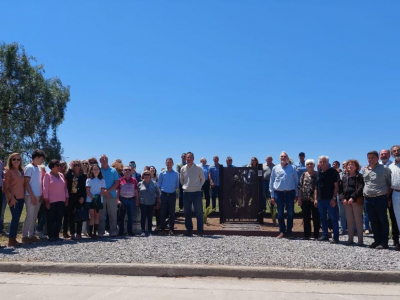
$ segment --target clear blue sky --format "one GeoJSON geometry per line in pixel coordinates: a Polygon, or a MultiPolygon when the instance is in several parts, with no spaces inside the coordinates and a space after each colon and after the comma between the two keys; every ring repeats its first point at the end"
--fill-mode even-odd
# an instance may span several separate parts
{"type": "Polygon", "coordinates": [[[248,164],[254,155],[263,163],[266,155],[271,154],[277,163],[280,151],[285,149],[296,162],[299,151],[304,151],[307,158],[316,158],[320,155],[329,155],[332,161],[356,157],[364,166],[368,150],[379,150],[400,142],[399,125],[400,40],[399,1],[215,1],[12,1],[0,0],[0,40],[7,43],[18,42],[44,66],[48,77],[58,76],[71,90],[71,101],[68,105],[64,123],[59,128],[59,135],[67,160],[107,154],[111,161],[119,157],[126,163],[134,159],[140,171],[146,165],[154,165],[159,169],[164,166],[165,158],[171,156],[178,163],[182,152],[194,151],[196,164],[204,156],[210,164],[215,154],[225,163],[226,156],[232,156],[234,165],[248,164]]]}

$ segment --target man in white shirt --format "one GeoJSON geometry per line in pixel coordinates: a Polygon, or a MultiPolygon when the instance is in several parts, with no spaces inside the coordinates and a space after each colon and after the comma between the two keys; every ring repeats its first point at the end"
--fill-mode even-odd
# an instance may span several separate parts
{"type": "Polygon", "coordinates": [[[389,191],[389,196],[391,193],[391,203],[389,209],[392,208],[394,220],[392,219],[392,215],[390,215],[392,224],[392,231],[393,239],[395,247],[395,250],[400,251],[399,238],[400,216],[400,145],[394,145],[391,149],[391,154],[395,161],[388,166],[391,171],[391,187],[389,191]],[[397,229],[397,241],[395,240],[395,236],[394,230],[397,229]],[[397,226],[394,225],[397,224],[397,226]]]}

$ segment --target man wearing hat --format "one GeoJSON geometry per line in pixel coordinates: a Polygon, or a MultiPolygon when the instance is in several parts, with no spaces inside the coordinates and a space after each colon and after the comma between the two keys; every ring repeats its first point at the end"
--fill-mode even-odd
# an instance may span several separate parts
{"type": "Polygon", "coordinates": [[[305,154],[304,152],[300,152],[299,155],[299,163],[295,165],[296,170],[298,175],[298,179],[299,181],[303,173],[307,171],[307,169],[305,163],[305,154]]]}

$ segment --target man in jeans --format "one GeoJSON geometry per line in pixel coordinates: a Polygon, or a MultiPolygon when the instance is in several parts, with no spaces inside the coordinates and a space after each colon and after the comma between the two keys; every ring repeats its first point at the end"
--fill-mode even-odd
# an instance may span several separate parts
{"type": "Polygon", "coordinates": [[[22,233],[22,242],[25,244],[29,244],[40,240],[35,235],[35,225],[38,212],[41,206],[41,201],[43,200],[42,193],[42,180],[41,171],[38,166],[42,164],[45,158],[45,153],[41,150],[36,149],[32,154],[32,162],[25,167],[24,172],[25,188],[26,192],[25,194],[26,216],[23,226],[22,233]]]}
{"type": "Polygon", "coordinates": [[[318,192],[317,200],[314,201],[314,204],[319,210],[322,228],[322,237],[317,240],[320,241],[329,241],[328,232],[328,222],[327,213],[332,223],[333,235],[332,243],[339,243],[339,223],[338,225],[339,214],[337,202],[337,198],[339,183],[339,175],[337,171],[333,168],[329,166],[329,156],[319,156],[319,168],[317,178],[317,194],[318,192]]]}
{"type": "MultiPolygon", "coordinates": [[[[262,206],[263,210],[266,210],[266,202],[268,198],[271,198],[271,195],[269,191],[269,187],[271,174],[272,170],[275,165],[273,163],[273,159],[271,155],[266,156],[266,163],[263,164],[263,201],[262,206]]],[[[273,205],[271,202],[270,206],[270,210],[272,216],[273,210],[273,205]]],[[[273,222],[276,223],[276,219],[273,219],[273,222]]]]}
{"type": "Polygon", "coordinates": [[[135,203],[138,198],[138,191],[137,180],[132,177],[131,171],[131,167],[129,166],[124,166],[123,171],[124,175],[119,180],[119,185],[116,191],[117,197],[117,204],[122,204],[121,213],[121,217],[119,225],[119,235],[124,235],[125,216],[126,212],[128,214],[127,231],[129,236],[134,236],[133,230],[133,218],[135,210],[135,203]]]}
{"type": "Polygon", "coordinates": [[[159,175],[158,183],[157,183],[161,191],[161,206],[160,210],[161,218],[161,235],[166,235],[165,229],[166,227],[166,219],[169,215],[169,235],[174,235],[175,208],[176,206],[176,191],[179,187],[179,173],[172,169],[174,163],[172,158],[167,158],[166,163],[167,169],[163,170],[159,175]]]}
{"type": "Polygon", "coordinates": [[[282,152],[280,155],[280,164],[273,167],[270,179],[270,186],[271,202],[274,206],[277,203],[279,229],[280,233],[276,238],[284,238],[282,237],[292,238],[292,234],[294,211],[294,202],[298,197],[298,179],[296,170],[289,162],[289,158],[287,152],[282,152]],[[287,212],[287,228],[285,227],[284,214],[285,205],[287,212]]]}
{"type": "Polygon", "coordinates": [[[98,237],[102,237],[105,232],[105,217],[106,211],[109,217],[110,229],[110,236],[117,236],[118,233],[117,228],[117,199],[116,190],[119,184],[119,179],[118,172],[113,168],[108,165],[108,158],[105,154],[100,157],[101,169],[103,176],[106,183],[106,190],[104,191],[103,202],[104,209],[100,210],[99,231],[98,237]]]}
{"type": "Polygon", "coordinates": [[[182,186],[183,190],[183,201],[185,220],[185,226],[187,230],[186,236],[193,236],[192,209],[193,204],[195,216],[197,220],[197,230],[199,236],[203,236],[203,215],[202,192],[202,187],[205,181],[204,174],[201,168],[194,164],[194,155],[191,151],[186,154],[186,165],[183,166],[180,171],[180,182],[182,186]]]}
{"type": "Polygon", "coordinates": [[[378,162],[379,156],[377,151],[371,151],[367,153],[368,166],[363,169],[364,186],[363,193],[365,199],[364,203],[371,223],[373,233],[374,241],[368,248],[384,249],[388,249],[389,224],[387,215],[388,205],[388,194],[391,182],[391,170],[378,162]]]}

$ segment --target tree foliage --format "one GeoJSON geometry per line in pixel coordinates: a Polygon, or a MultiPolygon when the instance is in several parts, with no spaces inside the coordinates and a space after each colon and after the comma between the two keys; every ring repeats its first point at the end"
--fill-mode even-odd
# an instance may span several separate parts
{"type": "Polygon", "coordinates": [[[0,155],[3,159],[13,152],[21,152],[25,160],[29,160],[32,151],[37,148],[46,151],[47,160],[54,158],[60,159],[63,152],[60,141],[57,136],[57,127],[63,122],[66,106],[70,99],[69,86],[63,86],[61,81],[58,77],[45,79],[43,65],[37,64],[35,58],[26,54],[24,47],[16,43],[7,44],[1,43],[0,49],[0,141],[3,145],[0,155]]]}

